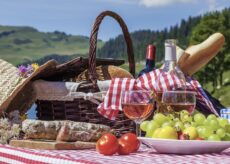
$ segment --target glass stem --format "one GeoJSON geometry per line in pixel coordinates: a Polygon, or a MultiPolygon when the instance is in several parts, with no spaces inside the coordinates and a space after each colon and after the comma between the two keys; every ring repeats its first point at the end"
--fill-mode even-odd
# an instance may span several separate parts
{"type": "Polygon", "coordinates": [[[135,121],[136,125],[136,136],[141,137],[141,135],[140,122],[139,121],[135,121]]]}

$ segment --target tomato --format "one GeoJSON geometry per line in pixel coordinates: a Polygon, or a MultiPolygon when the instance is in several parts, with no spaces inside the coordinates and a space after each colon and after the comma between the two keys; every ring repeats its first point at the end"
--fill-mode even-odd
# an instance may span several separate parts
{"type": "Polygon", "coordinates": [[[130,153],[136,152],[139,149],[140,145],[140,141],[138,140],[136,135],[132,133],[127,133],[120,137],[118,141],[119,143],[119,145],[118,154],[122,155],[126,155],[130,153]]]}
{"type": "Polygon", "coordinates": [[[96,145],[96,150],[100,153],[106,155],[111,155],[115,154],[118,150],[119,146],[117,138],[113,134],[109,133],[104,134],[97,142],[96,145]]]}
{"type": "Polygon", "coordinates": [[[204,140],[204,138],[199,137],[197,138],[195,139],[197,140],[204,140]]]}

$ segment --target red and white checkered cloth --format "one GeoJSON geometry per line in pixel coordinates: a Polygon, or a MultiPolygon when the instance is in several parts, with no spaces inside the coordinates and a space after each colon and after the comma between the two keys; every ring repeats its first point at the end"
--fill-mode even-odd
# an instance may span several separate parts
{"type": "Polygon", "coordinates": [[[198,81],[190,77],[187,77],[186,85],[185,83],[172,73],[166,73],[159,69],[157,69],[143,75],[136,79],[122,78],[118,78],[112,79],[109,89],[104,99],[104,102],[99,105],[98,108],[98,112],[105,117],[112,120],[115,120],[117,115],[119,111],[122,111],[121,100],[121,95],[123,91],[136,90],[150,90],[155,92],[159,91],[172,90],[176,88],[181,88],[186,86],[186,89],[191,91],[195,91],[196,93],[196,99],[204,110],[208,110],[212,113],[218,115],[218,114],[214,107],[212,103],[208,98],[198,81]]]}
{"type": "Polygon", "coordinates": [[[87,160],[82,160],[81,158],[79,159],[69,158],[58,153],[57,152],[53,154],[48,152],[44,153],[41,153],[43,150],[36,151],[36,150],[29,149],[17,148],[5,145],[1,145],[0,143],[0,164],[95,164],[95,162],[91,162],[87,160]]]}
{"type": "Polygon", "coordinates": [[[148,164],[152,163],[157,164],[164,164],[168,163],[173,164],[182,164],[180,163],[187,164],[214,164],[218,163],[225,164],[230,164],[230,149],[227,150],[221,153],[202,154],[192,155],[184,155],[166,154],[162,154],[158,153],[153,149],[149,149],[142,145],[138,152],[128,155],[121,155],[105,156],[98,153],[93,149],[87,150],[41,150],[29,149],[17,148],[6,145],[0,145],[0,164],[61,164],[105,164],[148,164]]]}

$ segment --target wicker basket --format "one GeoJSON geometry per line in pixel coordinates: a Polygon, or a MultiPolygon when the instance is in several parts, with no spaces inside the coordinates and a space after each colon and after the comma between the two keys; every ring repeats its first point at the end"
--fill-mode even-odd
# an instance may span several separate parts
{"type": "MultiPolygon", "coordinates": [[[[100,115],[97,111],[97,105],[87,100],[81,99],[74,99],[74,101],[43,101],[39,100],[36,102],[37,106],[37,115],[38,119],[45,120],[60,120],[64,119],[71,120],[101,124],[107,125],[114,129],[117,136],[130,131],[134,131],[135,125],[133,121],[127,119],[122,112],[119,113],[117,118],[114,122],[107,119],[100,115]]],[[[109,16],[115,19],[120,25],[122,29],[127,46],[128,59],[130,72],[133,75],[135,75],[135,64],[133,50],[132,42],[126,25],[120,16],[113,12],[108,11],[103,12],[97,17],[92,30],[90,38],[89,57],[89,75],[90,81],[86,82],[82,82],[78,88],[78,92],[86,92],[84,93],[93,92],[99,92],[97,84],[96,65],[96,52],[97,38],[99,27],[102,21],[105,16],[109,16]]]]}

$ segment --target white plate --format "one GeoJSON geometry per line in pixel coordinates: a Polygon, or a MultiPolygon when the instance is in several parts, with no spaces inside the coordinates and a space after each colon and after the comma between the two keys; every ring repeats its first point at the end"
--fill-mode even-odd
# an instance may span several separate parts
{"type": "Polygon", "coordinates": [[[219,153],[226,149],[230,147],[230,141],[219,141],[191,140],[179,140],[163,139],[159,139],[142,137],[138,137],[141,142],[155,149],[157,152],[162,153],[181,154],[194,154],[213,153],[219,153]]]}

